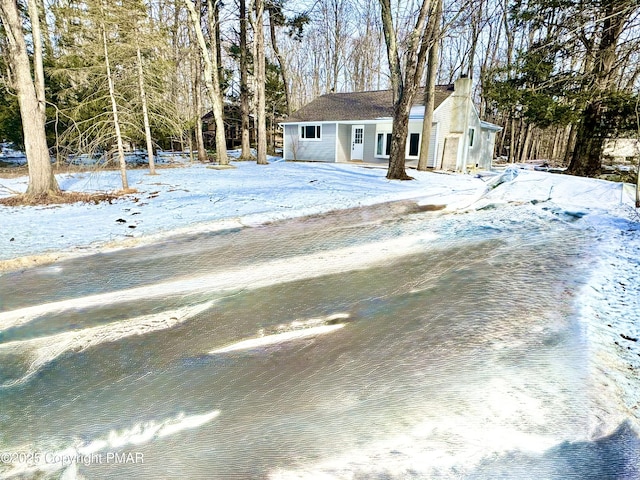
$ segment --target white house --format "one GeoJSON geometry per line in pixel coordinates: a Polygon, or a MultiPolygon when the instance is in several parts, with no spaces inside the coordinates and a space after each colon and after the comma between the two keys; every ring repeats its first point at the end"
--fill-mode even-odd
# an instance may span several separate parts
{"type": "MultiPolygon", "coordinates": [[[[388,163],[393,109],[391,90],[328,94],[319,97],[294,113],[283,122],[283,155],[285,160],[306,161],[388,163]]],[[[495,135],[502,127],[481,120],[471,100],[471,78],[460,78],[454,84],[436,87],[432,134],[429,152],[428,166],[437,169],[463,171],[475,167],[489,170],[493,157],[495,135]]],[[[407,142],[406,159],[408,166],[416,165],[419,157],[424,110],[423,97],[419,98],[411,110],[407,142]]]]}

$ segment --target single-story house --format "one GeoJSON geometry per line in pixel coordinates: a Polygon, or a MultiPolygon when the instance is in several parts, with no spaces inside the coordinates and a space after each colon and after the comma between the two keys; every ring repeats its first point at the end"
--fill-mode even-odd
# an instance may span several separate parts
{"type": "MultiPolygon", "coordinates": [[[[377,91],[327,94],[317,98],[281,122],[283,129],[283,156],[285,160],[305,161],[387,163],[389,156],[393,114],[392,91],[377,91]]],[[[464,171],[470,168],[490,169],[493,156],[495,135],[502,127],[481,120],[471,98],[471,78],[459,78],[453,85],[436,86],[432,132],[427,166],[437,169],[464,171]]],[[[416,165],[419,157],[424,110],[423,94],[420,94],[410,113],[406,160],[408,166],[416,165]]]]}

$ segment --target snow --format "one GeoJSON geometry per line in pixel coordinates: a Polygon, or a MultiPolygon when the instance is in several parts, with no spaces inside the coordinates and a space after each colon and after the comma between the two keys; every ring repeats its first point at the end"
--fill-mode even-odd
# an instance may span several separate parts
{"type": "MultiPolygon", "coordinates": [[[[335,164],[288,163],[275,160],[268,166],[257,165],[253,162],[237,162],[234,169],[217,170],[201,164],[159,169],[157,177],[148,175],[146,170],[132,170],[128,172],[129,184],[137,193],[110,203],[61,205],[36,207],[0,207],[0,214],[3,219],[0,228],[0,271],[8,260],[27,256],[73,254],[91,252],[111,247],[130,245],[172,234],[259,224],[270,221],[408,198],[420,199],[421,203],[447,204],[452,208],[467,207],[485,191],[484,181],[470,177],[414,172],[417,182],[394,182],[386,180],[384,169],[335,164]]],[[[62,190],[92,192],[119,190],[121,183],[118,171],[93,170],[89,172],[57,175],[62,190]]],[[[26,191],[27,177],[0,180],[0,196],[8,196],[10,191],[26,191]]]]}
{"type": "MultiPolygon", "coordinates": [[[[421,205],[447,205],[439,214],[462,213],[469,215],[480,209],[497,208],[502,204],[524,204],[559,213],[569,221],[579,221],[577,227],[597,233],[596,253],[590,276],[576,300],[593,353],[594,378],[603,384],[603,391],[620,398],[631,418],[639,418],[640,392],[637,379],[640,368],[640,341],[632,341],[640,336],[640,215],[634,207],[635,186],[612,182],[509,167],[501,173],[470,175],[409,171],[416,180],[404,182],[386,180],[386,169],[369,165],[285,162],[272,157],[268,166],[261,166],[251,162],[232,162],[235,168],[218,170],[202,164],[190,164],[159,169],[159,175],[150,177],[145,170],[129,170],[129,183],[137,192],[109,203],[30,207],[0,207],[0,271],[25,267],[69,256],[132,246],[178,234],[256,225],[288,218],[409,198],[421,205]]],[[[112,191],[120,188],[119,172],[94,170],[89,172],[57,175],[60,186],[67,191],[112,191]]],[[[0,196],[27,189],[27,177],[0,180],[0,196]]]]}

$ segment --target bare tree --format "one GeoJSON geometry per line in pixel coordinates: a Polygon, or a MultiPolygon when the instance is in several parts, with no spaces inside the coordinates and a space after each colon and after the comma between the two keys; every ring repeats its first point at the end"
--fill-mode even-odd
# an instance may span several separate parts
{"type": "Polygon", "coordinates": [[[115,96],[115,90],[109,57],[109,53],[107,37],[107,32],[105,20],[106,14],[104,0],[100,0],[100,10],[101,14],[100,25],[103,47],[105,66],[111,104],[114,129],[115,133],[122,185],[123,190],[129,189],[127,175],[123,141],[121,132],[117,102],[115,96]]]}
{"type": "Polygon", "coordinates": [[[263,26],[264,16],[264,0],[256,0],[255,5],[254,40],[256,44],[256,74],[257,120],[257,163],[263,165],[267,165],[267,145],[265,100],[265,51],[263,26]]]}
{"type": "Polygon", "coordinates": [[[437,22],[427,20],[435,15],[435,3],[430,0],[423,0],[417,15],[417,19],[407,38],[404,56],[404,69],[401,60],[401,54],[399,50],[398,33],[394,22],[390,0],[379,0],[382,11],[382,22],[387,50],[394,105],[391,148],[387,178],[392,179],[407,180],[412,178],[407,175],[405,168],[405,154],[410,110],[419,87],[428,53],[434,42],[437,22]]]}
{"type": "Polygon", "coordinates": [[[0,0],[0,17],[6,38],[7,57],[10,73],[10,83],[17,93],[24,137],[25,151],[27,157],[29,173],[29,182],[26,195],[32,197],[59,194],[59,188],[53,173],[47,143],[45,129],[45,91],[40,22],[37,6],[33,0],[27,1],[33,40],[33,78],[21,19],[16,0],[0,0]]]}
{"type": "Polygon", "coordinates": [[[138,71],[138,78],[140,94],[141,105],[143,113],[143,119],[149,168],[149,175],[156,175],[153,147],[153,142],[151,132],[147,100],[144,77],[144,70],[142,62],[142,56],[137,34],[136,37],[136,51],[138,71]]]}
{"type": "MultiPolygon", "coordinates": [[[[196,145],[198,161],[205,163],[208,159],[204,141],[203,128],[203,122],[202,118],[203,112],[202,83],[202,59],[197,41],[195,41],[194,36],[193,29],[188,29],[188,33],[190,45],[189,53],[193,60],[191,64],[192,69],[191,74],[193,78],[192,86],[194,103],[193,108],[194,112],[196,145]]],[[[202,6],[202,0],[196,0],[196,9],[201,12],[202,6]]]]}
{"type": "MultiPolygon", "coordinates": [[[[433,42],[429,50],[427,65],[427,72],[424,99],[425,108],[422,131],[419,159],[417,169],[421,171],[427,170],[428,160],[432,130],[433,115],[435,103],[435,91],[439,56],[438,51],[438,42],[433,42]]],[[[435,36],[435,30],[439,29],[442,15],[442,0],[437,0],[436,11],[432,21],[435,23],[434,34],[435,36]]]]}
{"type": "MultiPolygon", "coordinates": [[[[202,60],[204,64],[205,85],[211,101],[215,125],[216,152],[218,163],[226,166],[229,162],[227,154],[224,124],[223,105],[219,78],[218,65],[217,45],[211,45],[211,51],[208,50],[201,22],[201,13],[195,9],[193,2],[190,0],[183,0],[189,12],[193,29],[194,29],[202,60]]],[[[215,42],[216,34],[209,37],[215,42]]],[[[212,1],[208,0],[208,3],[212,5],[212,1]]],[[[216,27],[210,24],[211,29],[216,27]]]]}
{"type": "Polygon", "coordinates": [[[250,109],[249,98],[248,73],[247,26],[248,19],[247,15],[246,0],[239,0],[240,40],[240,97],[241,119],[241,152],[240,159],[244,160],[248,160],[252,158],[250,147],[250,109]]]}

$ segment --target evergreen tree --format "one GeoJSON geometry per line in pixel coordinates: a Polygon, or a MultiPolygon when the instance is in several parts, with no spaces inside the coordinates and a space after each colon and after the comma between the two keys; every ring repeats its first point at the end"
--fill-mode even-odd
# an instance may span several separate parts
{"type": "MultiPolygon", "coordinates": [[[[492,70],[492,82],[487,82],[484,93],[488,103],[500,109],[516,111],[529,130],[532,125],[542,128],[559,125],[575,125],[576,140],[568,172],[580,175],[595,175],[600,170],[602,149],[605,139],[629,130],[634,117],[635,97],[631,87],[633,82],[625,82],[623,65],[640,43],[640,35],[637,30],[625,28],[640,11],[638,3],[632,0],[605,0],[597,2],[576,2],[565,0],[548,0],[526,1],[512,1],[510,13],[516,27],[526,35],[514,63],[492,70]]],[[[515,154],[513,126],[510,157],[515,154]]],[[[520,150],[526,151],[526,145],[520,145],[520,150]]]]}

